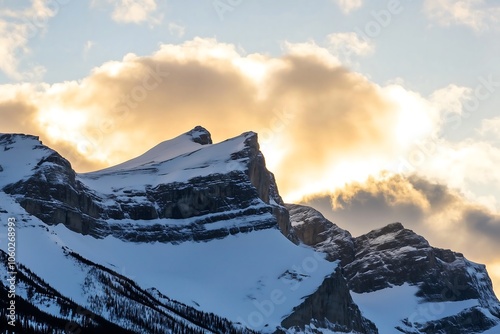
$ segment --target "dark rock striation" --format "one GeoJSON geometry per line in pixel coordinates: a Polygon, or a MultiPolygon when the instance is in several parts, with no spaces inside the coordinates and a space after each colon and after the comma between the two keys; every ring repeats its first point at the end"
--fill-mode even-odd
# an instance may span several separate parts
{"type": "Polygon", "coordinates": [[[353,261],[355,256],[355,249],[354,240],[349,232],[340,228],[328,220],[318,211],[310,207],[294,204],[285,204],[290,213],[290,220],[294,235],[303,243],[327,254],[327,259],[330,261],[340,260],[342,265],[344,266],[353,261]]]}
{"type": "Polygon", "coordinates": [[[324,280],[320,287],[311,295],[306,297],[303,303],[295,308],[292,314],[285,318],[282,322],[283,327],[289,329],[303,330],[305,324],[309,324],[315,318],[314,325],[317,327],[338,331],[347,332],[355,331],[361,333],[373,334],[378,332],[375,325],[370,321],[363,317],[358,307],[352,299],[348,288],[339,266],[336,271],[324,280]]]}
{"type": "MultiPolygon", "coordinates": [[[[291,232],[288,213],[278,192],[274,177],[266,168],[264,157],[259,149],[257,134],[249,132],[241,135],[242,147],[239,151],[227,154],[227,168],[208,175],[193,177],[183,182],[173,182],[145,185],[136,189],[115,189],[110,193],[103,193],[86,185],[86,180],[100,177],[99,172],[79,176],[72,168],[70,163],[56,152],[42,145],[37,138],[33,137],[34,145],[47,151],[46,157],[33,162],[32,176],[3,187],[4,192],[17,196],[22,207],[28,212],[50,225],[63,224],[74,231],[99,237],[103,237],[110,234],[125,240],[140,242],[180,242],[188,240],[208,240],[255,229],[278,228],[287,236],[291,232]],[[157,219],[170,219],[176,222],[164,224],[157,219]],[[246,167],[242,169],[232,167],[242,163],[246,167]],[[149,223],[134,224],[134,221],[152,221],[149,223]],[[239,219],[239,224],[233,224],[234,219],[239,219]]],[[[183,135],[201,148],[212,146],[211,134],[204,128],[198,126],[183,135]]],[[[113,171],[117,176],[132,177],[145,174],[153,178],[158,175],[162,161],[139,169],[113,171]]],[[[8,135],[11,142],[18,135],[8,135]]],[[[188,153],[172,159],[182,159],[188,153]]]]}
{"type": "MultiPolygon", "coordinates": [[[[379,333],[373,322],[365,318],[351,296],[351,292],[362,294],[406,284],[419,288],[416,297],[420,303],[444,303],[477,299],[477,304],[453,315],[426,321],[418,321],[410,317],[402,320],[396,330],[403,333],[453,333],[462,334],[484,331],[500,323],[500,305],[494,293],[485,266],[468,261],[462,254],[433,247],[422,237],[397,222],[356,238],[328,220],[319,212],[307,206],[284,204],[272,173],[267,170],[264,155],[260,152],[257,134],[250,132],[214,145],[210,133],[199,125],[183,135],[161,144],[137,158],[105,170],[84,174],[76,173],[69,162],[58,153],[42,144],[37,137],[16,134],[0,135],[0,190],[14,197],[26,211],[49,225],[63,224],[74,231],[100,238],[111,235],[123,240],[137,242],[165,242],[206,241],[263,229],[278,229],[291,241],[309,246],[325,254],[328,261],[338,261],[338,268],[283,319],[277,332],[321,332],[321,328],[339,332],[379,333]],[[23,160],[18,164],[12,162],[13,158],[23,160]]],[[[95,300],[95,308],[100,307],[114,292],[106,287],[111,280],[122,286],[119,303],[128,304],[131,291],[143,303],[168,309],[167,313],[152,311],[159,319],[168,319],[174,323],[179,309],[186,310],[182,305],[162,302],[118,275],[72,253],[67,255],[94,269],[88,279],[103,287],[104,295],[95,300]]],[[[218,325],[208,331],[243,333],[223,319],[191,310],[187,313],[195,315],[187,321],[199,326],[198,317],[217,318],[218,325]]],[[[299,280],[298,274],[287,270],[284,274],[299,280]]]]}
{"type": "Polygon", "coordinates": [[[326,254],[329,261],[340,260],[342,264],[344,277],[350,290],[357,293],[367,293],[407,283],[418,287],[417,296],[421,302],[445,302],[477,299],[480,307],[470,308],[459,315],[423,324],[413,324],[406,318],[407,328],[400,327],[400,331],[407,333],[469,333],[479,328],[485,330],[500,322],[500,304],[493,291],[492,284],[484,265],[474,263],[465,259],[463,255],[449,250],[431,247],[425,238],[404,227],[401,223],[394,223],[355,238],[348,233],[326,219],[318,212],[310,207],[286,204],[290,211],[290,217],[295,235],[304,243],[326,254]],[[474,326],[469,324],[470,320],[476,321],[474,326]]]}

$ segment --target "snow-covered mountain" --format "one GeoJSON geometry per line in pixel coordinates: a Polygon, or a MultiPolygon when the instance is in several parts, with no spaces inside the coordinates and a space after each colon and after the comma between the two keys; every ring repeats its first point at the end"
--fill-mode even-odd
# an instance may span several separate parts
{"type": "Polygon", "coordinates": [[[433,247],[421,236],[406,228],[400,223],[394,223],[355,238],[349,233],[326,219],[321,213],[307,206],[295,205],[288,205],[293,232],[306,244],[327,255],[327,259],[341,261],[344,276],[351,291],[352,297],[361,310],[363,315],[375,323],[380,333],[464,333],[500,333],[500,304],[493,291],[492,284],[484,265],[471,262],[464,258],[462,254],[447,250],[433,247]]]}
{"type": "Polygon", "coordinates": [[[217,144],[212,143],[210,133],[200,126],[190,131],[160,144],[138,157],[113,167],[86,174],[75,173],[68,161],[33,136],[17,134],[0,134],[0,305],[0,328],[13,330],[6,322],[10,274],[7,235],[8,220],[16,219],[16,300],[17,328],[26,333],[343,333],[470,333],[499,329],[500,308],[484,266],[468,261],[460,254],[431,247],[423,238],[395,223],[356,239],[311,208],[283,203],[273,176],[266,168],[256,134],[249,132],[217,144]]]}

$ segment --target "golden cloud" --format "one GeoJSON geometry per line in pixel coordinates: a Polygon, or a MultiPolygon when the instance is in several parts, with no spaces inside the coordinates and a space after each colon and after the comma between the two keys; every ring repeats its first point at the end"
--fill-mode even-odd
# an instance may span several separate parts
{"type": "Polygon", "coordinates": [[[241,55],[234,45],[221,43],[213,39],[196,38],[179,45],[162,45],[156,53],[144,57],[128,54],[120,61],[110,61],[96,68],[83,80],[33,86],[15,85],[9,88],[13,93],[3,99],[1,113],[8,122],[0,123],[0,131],[10,132],[17,128],[39,135],[45,142],[69,158],[76,170],[86,171],[118,163],[142,153],[159,142],[173,137],[200,124],[211,130],[215,142],[251,130],[257,132],[270,169],[276,173],[281,191],[288,200],[298,199],[305,195],[332,190],[348,181],[365,179],[368,175],[379,172],[396,155],[404,150],[406,144],[432,130],[434,109],[427,107],[425,99],[396,85],[381,87],[360,74],[343,67],[337,58],[328,51],[312,42],[297,44],[286,43],[283,57],[272,57],[261,54],[241,55]],[[421,105],[427,112],[414,112],[414,108],[421,105]]]}
{"type": "Polygon", "coordinates": [[[408,177],[386,174],[377,178],[373,177],[362,183],[357,182],[351,183],[329,195],[325,196],[311,197],[305,204],[312,205],[323,213],[327,218],[356,235],[360,235],[394,222],[399,221],[406,227],[426,237],[433,246],[451,249],[462,253],[471,260],[481,263],[486,263],[496,287],[498,292],[500,285],[500,273],[497,268],[500,263],[500,246],[497,242],[500,238],[500,215],[485,206],[472,202],[462,193],[443,184],[429,181],[422,177],[415,175],[408,177]]]}

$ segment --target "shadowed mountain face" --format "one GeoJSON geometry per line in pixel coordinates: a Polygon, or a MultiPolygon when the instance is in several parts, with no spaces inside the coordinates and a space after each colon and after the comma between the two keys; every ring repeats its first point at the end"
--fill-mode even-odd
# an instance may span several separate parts
{"type": "MultiPolygon", "coordinates": [[[[424,238],[396,223],[356,238],[329,221],[313,208],[283,203],[272,173],[267,170],[256,133],[250,132],[214,145],[209,131],[199,126],[186,133],[160,144],[138,157],[104,170],[83,174],[76,173],[66,159],[33,136],[12,134],[0,135],[0,222],[5,230],[8,218],[16,218],[17,243],[19,324],[27,332],[65,332],[65,326],[74,326],[83,332],[164,333],[386,333],[388,328],[395,333],[467,333],[484,331],[499,324],[500,308],[484,266],[467,261],[461,254],[431,247],[424,238]],[[383,299],[374,303],[372,296],[388,296],[399,287],[406,299],[394,300],[413,307],[393,318],[381,318],[374,310],[384,308],[383,299]],[[422,316],[421,307],[439,307],[445,310],[430,318],[422,316]]],[[[8,277],[5,243],[0,243],[4,266],[0,268],[3,283],[8,277]]],[[[9,298],[2,293],[0,300],[5,306],[9,298]]]]}
{"type": "Polygon", "coordinates": [[[419,303],[433,303],[439,307],[461,302],[474,300],[474,307],[460,309],[454,316],[433,319],[429,321],[412,323],[412,319],[402,318],[399,332],[412,333],[469,333],[473,330],[480,332],[496,325],[500,320],[500,305],[493,291],[492,284],[484,265],[474,263],[464,258],[462,254],[430,246],[426,239],[407,229],[400,223],[394,223],[355,238],[322,216],[318,211],[306,206],[287,204],[294,232],[302,242],[328,255],[328,259],[341,261],[345,278],[351,291],[358,294],[368,294],[385,289],[406,284],[416,287],[415,297],[419,303]]]}
{"type": "Polygon", "coordinates": [[[98,237],[112,235],[124,240],[139,241],[181,242],[188,240],[208,240],[255,229],[264,229],[278,225],[286,235],[289,230],[288,214],[278,193],[273,175],[266,169],[264,158],[259,149],[256,134],[250,132],[216,145],[212,145],[210,133],[201,127],[197,127],[185,134],[160,144],[141,156],[116,166],[97,172],[78,175],[71,169],[70,163],[56,152],[42,145],[35,137],[27,136],[4,135],[0,139],[0,143],[22,155],[33,168],[27,177],[6,186],[3,191],[17,197],[25,210],[50,225],[62,223],[73,231],[98,237]],[[169,219],[168,229],[157,223],[139,224],[139,222],[169,219]],[[43,152],[30,160],[30,150],[43,152]]]}

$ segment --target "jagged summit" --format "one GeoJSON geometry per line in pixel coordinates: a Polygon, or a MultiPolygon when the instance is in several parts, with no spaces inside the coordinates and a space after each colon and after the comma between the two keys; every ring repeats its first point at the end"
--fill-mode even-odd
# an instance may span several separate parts
{"type": "MultiPolygon", "coordinates": [[[[254,132],[248,132],[213,145],[211,135],[205,128],[199,126],[179,136],[161,143],[139,156],[121,164],[91,173],[77,174],[68,162],[56,152],[44,146],[33,137],[5,138],[7,154],[14,154],[9,161],[19,154],[30,158],[23,162],[23,168],[17,168],[17,172],[22,171],[21,176],[6,180],[4,191],[22,198],[19,203],[30,213],[51,225],[62,223],[74,231],[99,237],[111,234],[121,239],[140,241],[180,242],[192,239],[209,240],[252,230],[279,227],[286,234],[289,229],[288,215],[278,192],[274,177],[266,168],[264,157],[260,151],[257,136],[254,132]],[[39,156],[33,159],[32,148],[42,147],[39,156]],[[27,149],[17,147],[27,140],[27,149]],[[140,223],[143,221],[155,221],[149,224],[140,223]],[[9,150],[13,144],[17,148],[9,150]]],[[[7,174],[0,171],[0,177],[7,174]]]]}
{"type": "Polygon", "coordinates": [[[347,232],[326,219],[314,209],[305,206],[287,205],[290,213],[293,230],[301,241],[328,255],[329,260],[341,260],[344,276],[355,300],[362,310],[371,314],[368,318],[376,323],[381,333],[456,333],[460,334],[479,333],[500,323],[500,304],[493,291],[485,266],[468,261],[462,254],[449,250],[432,247],[424,237],[396,222],[354,238],[347,232]],[[386,311],[395,314],[390,323],[386,314],[378,313],[377,307],[373,308],[374,301],[388,298],[394,293],[394,300],[387,299],[387,303],[395,304],[394,309],[398,312],[386,311]],[[420,313],[437,307],[441,309],[430,317],[425,317],[420,313]],[[316,231],[315,235],[311,238],[311,231],[316,231]],[[406,308],[407,312],[400,312],[406,308]]]}
{"type": "Polygon", "coordinates": [[[187,134],[191,136],[193,141],[202,145],[212,144],[211,134],[208,130],[201,126],[197,126],[194,128],[185,134],[187,134]]]}
{"type": "Polygon", "coordinates": [[[70,166],[69,162],[61,157],[57,152],[46,146],[40,141],[38,136],[22,134],[0,134],[0,189],[8,185],[30,177],[38,170],[46,165],[51,164],[61,163],[65,165],[70,166]]]}
{"type": "Polygon", "coordinates": [[[402,223],[398,222],[394,222],[387,225],[380,229],[378,229],[382,234],[389,233],[393,233],[402,230],[406,229],[405,228],[402,223]]]}
{"type": "Polygon", "coordinates": [[[190,153],[204,147],[210,146],[212,143],[211,135],[209,131],[200,126],[197,126],[191,130],[172,139],[165,140],[139,156],[125,162],[119,164],[96,172],[86,173],[86,174],[91,175],[102,172],[115,172],[119,170],[125,170],[136,169],[161,163],[182,155],[190,153]]]}

